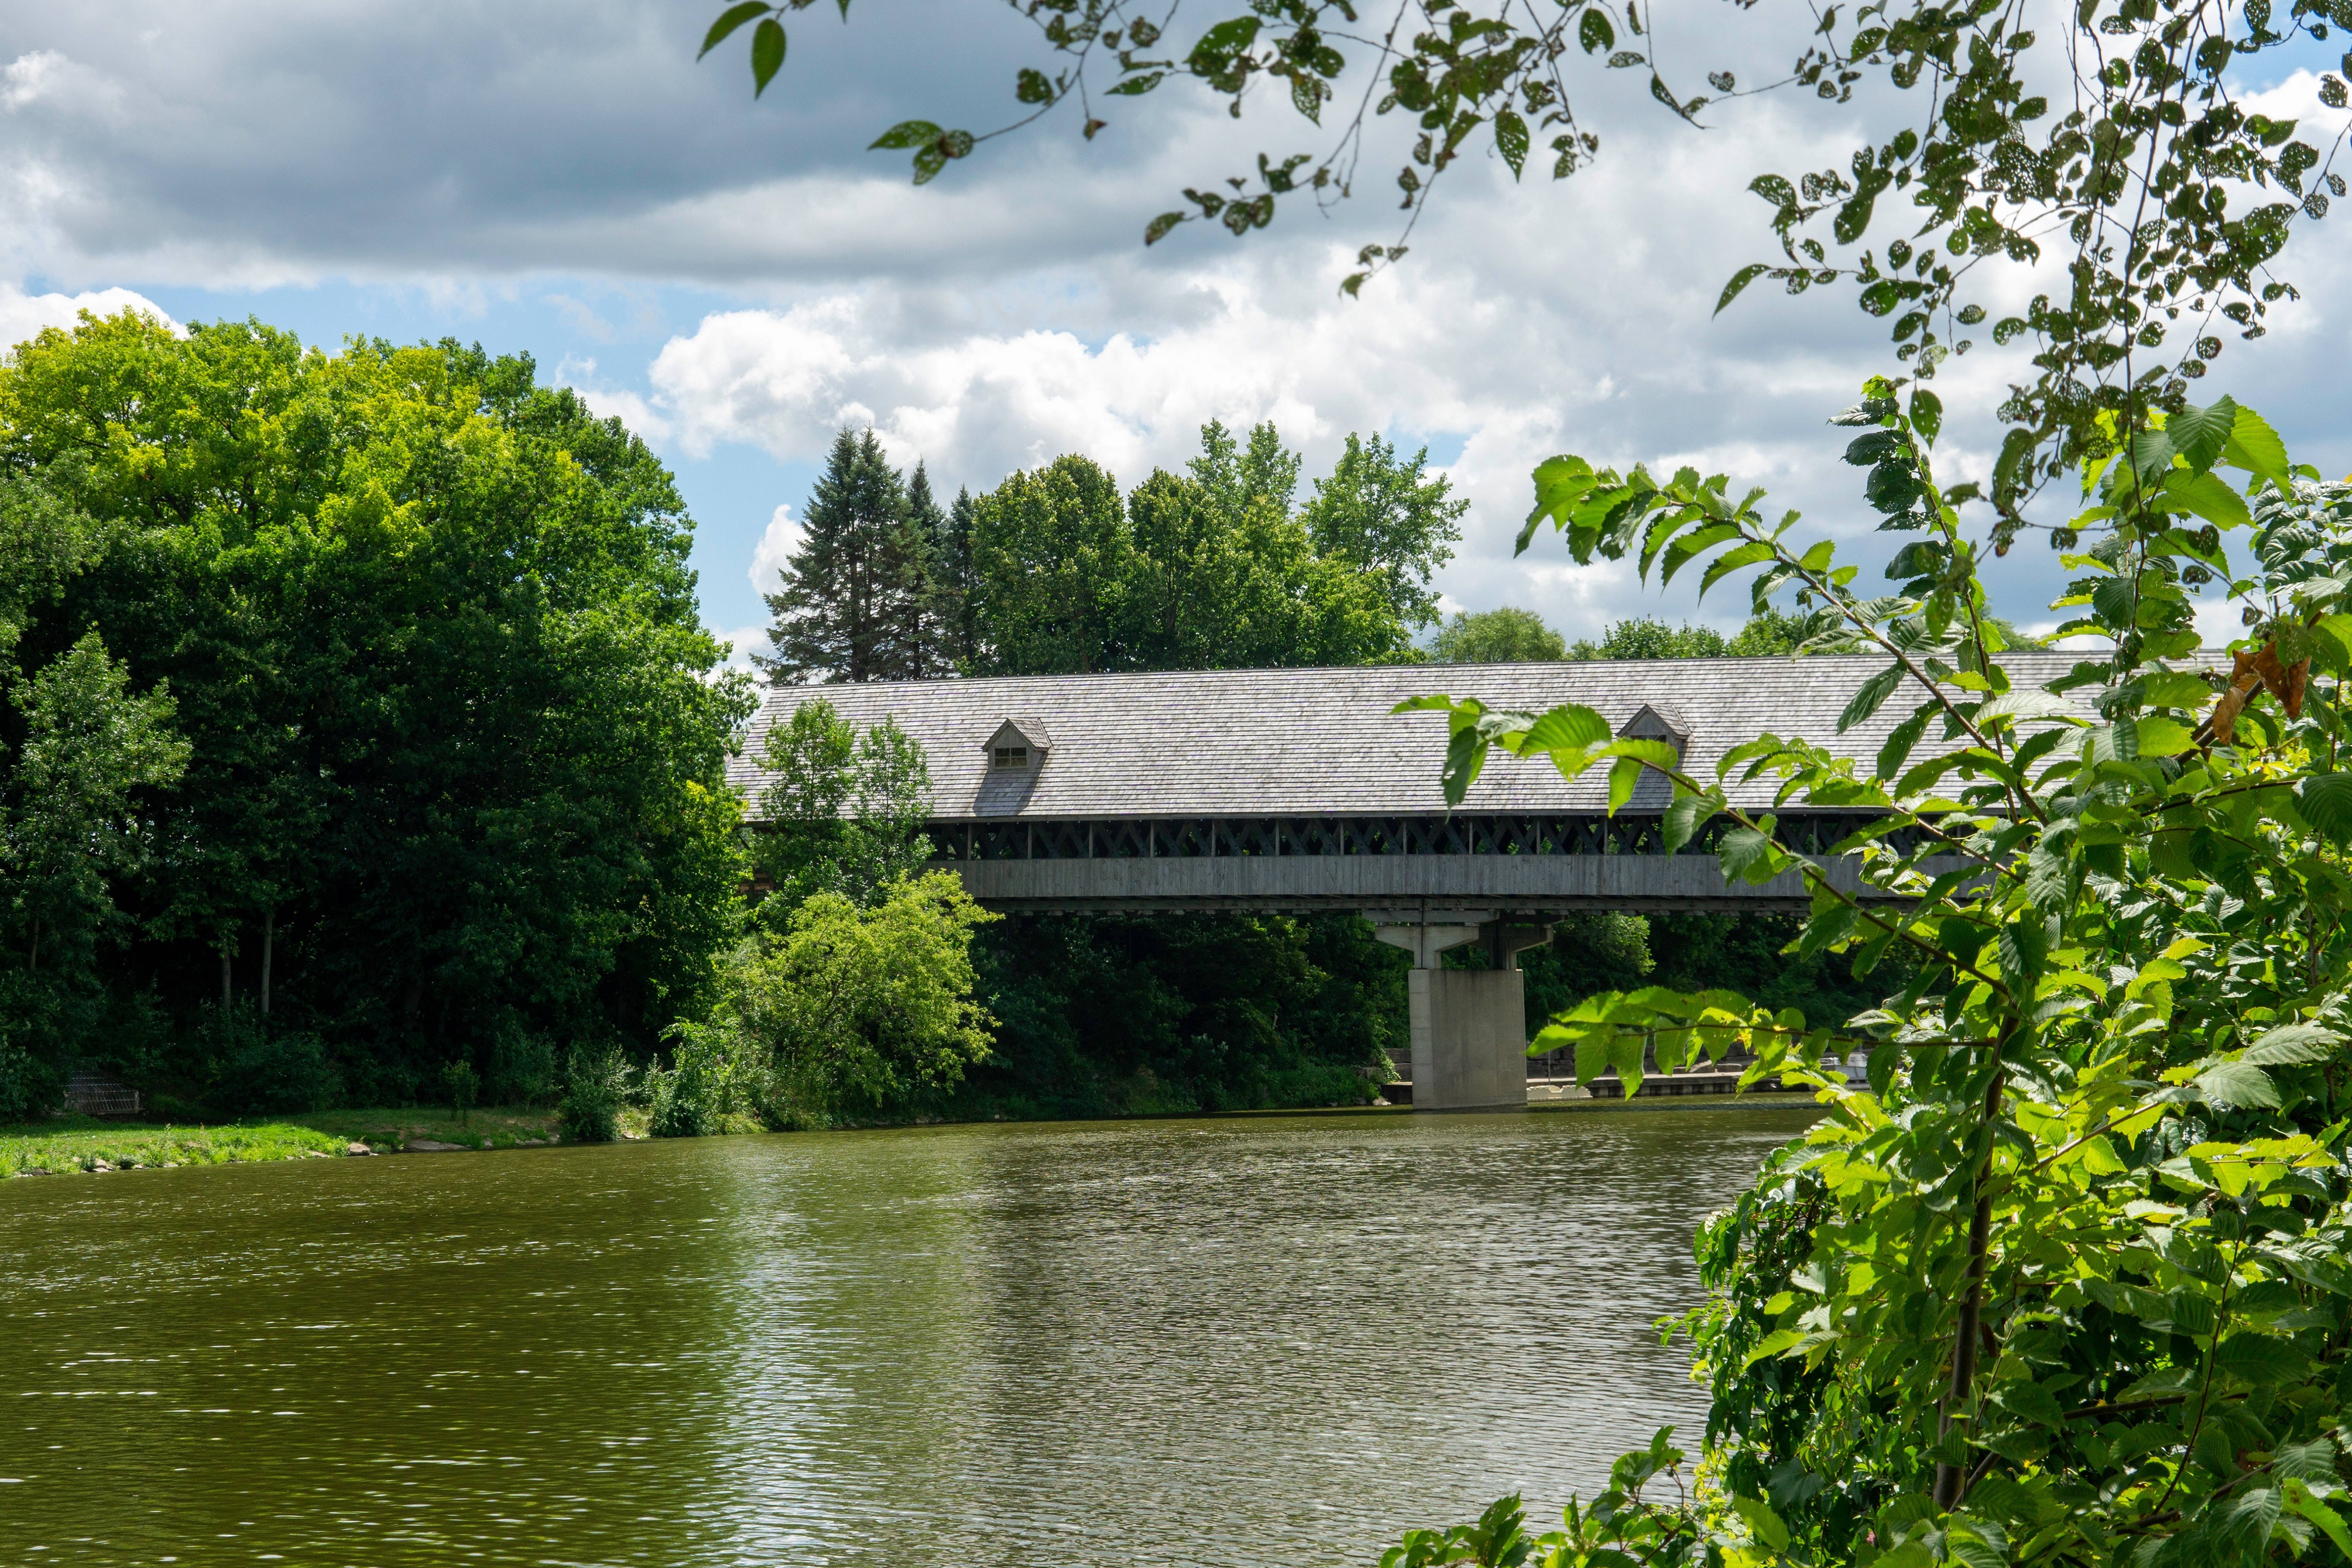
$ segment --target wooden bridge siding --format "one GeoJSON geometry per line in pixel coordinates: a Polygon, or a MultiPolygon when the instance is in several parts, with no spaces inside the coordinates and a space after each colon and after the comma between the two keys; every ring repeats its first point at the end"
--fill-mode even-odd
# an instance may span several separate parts
{"type": "MultiPolygon", "coordinates": [[[[1793,871],[1759,887],[1727,885],[1711,856],[1401,855],[937,861],[936,868],[958,870],[970,895],[985,904],[1006,910],[1399,910],[1427,903],[1522,912],[1597,909],[1632,911],[1686,910],[1801,910],[1809,901],[1801,877],[1793,871]]],[[[1860,887],[1853,861],[1843,857],[1819,860],[1835,886],[1851,892],[1860,887]]]]}

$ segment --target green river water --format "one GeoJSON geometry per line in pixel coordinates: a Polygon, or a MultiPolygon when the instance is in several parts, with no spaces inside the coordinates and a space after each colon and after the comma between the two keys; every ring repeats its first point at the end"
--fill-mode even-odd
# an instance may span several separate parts
{"type": "Polygon", "coordinates": [[[1696,1438],[1705,1400],[1649,1325],[1695,1299],[1690,1230],[1811,1119],[1810,1110],[1704,1109],[1482,1116],[1344,1115],[919,1129],[131,1173],[0,1184],[0,1563],[450,1564],[1370,1564],[1404,1527],[1464,1519],[1502,1490],[1522,1489],[1542,1518],[1668,1420],[1696,1438]]]}

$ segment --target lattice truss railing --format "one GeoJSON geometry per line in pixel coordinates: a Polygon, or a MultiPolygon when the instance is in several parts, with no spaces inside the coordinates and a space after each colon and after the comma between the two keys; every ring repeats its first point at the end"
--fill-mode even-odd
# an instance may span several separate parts
{"type": "MultiPolygon", "coordinates": [[[[1223,816],[1170,818],[933,822],[926,826],[935,858],[943,860],[1189,858],[1361,856],[1589,856],[1657,855],[1664,852],[1661,816],[1622,813],[1612,818],[1600,814],[1475,814],[1357,816],[1223,816]]],[[[1780,840],[1801,853],[1826,854],[1864,820],[1849,813],[1782,816],[1780,840]]],[[[1711,855],[1728,820],[1717,817],[1678,852],[1688,855],[1711,855]]]]}

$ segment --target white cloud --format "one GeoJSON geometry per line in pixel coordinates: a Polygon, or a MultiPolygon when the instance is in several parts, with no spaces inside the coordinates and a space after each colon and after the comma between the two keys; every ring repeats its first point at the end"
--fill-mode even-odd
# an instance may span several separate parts
{"type": "Polygon", "coordinates": [[[722,668],[761,674],[752,661],[753,652],[766,653],[771,647],[765,625],[756,625],[714,634],[732,646],[722,668]]]}
{"type": "Polygon", "coordinates": [[[102,317],[133,309],[152,316],[176,331],[180,325],[144,296],[119,287],[71,295],[51,292],[29,296],[15,285],[0,282],[0,353],[8,352],[47,327],[72,328],[83,310],[102,317]]]}
{"type": "Polygon", "coordinates": [[[789,516],[792,510],[788,503],[776,506],[761,538],[754,549],[747,574],[754,590],[763,595],[777,592],[779,585],[779,574],[801,542],[803,528],[789,516]]]}

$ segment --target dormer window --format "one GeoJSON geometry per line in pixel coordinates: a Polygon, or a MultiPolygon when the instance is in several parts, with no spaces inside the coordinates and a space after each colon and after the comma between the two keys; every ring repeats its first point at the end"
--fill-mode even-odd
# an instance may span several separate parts
{"type": "Polygon", "coordinates": [[[988,739],[983,749],[992,773],[1024,772],[1046,761],[1052,743],[1043,721],[1034,717],[1022,716],[1005,720],[988,739]]]}

